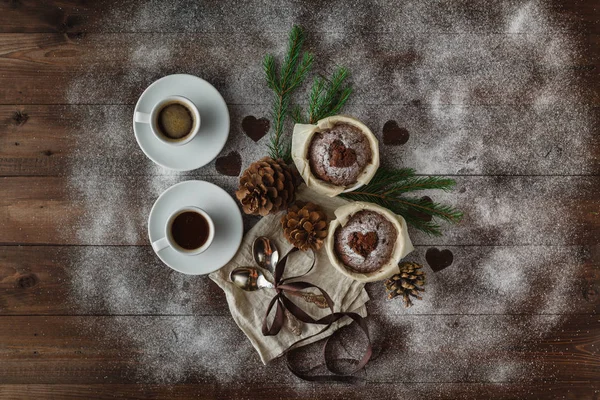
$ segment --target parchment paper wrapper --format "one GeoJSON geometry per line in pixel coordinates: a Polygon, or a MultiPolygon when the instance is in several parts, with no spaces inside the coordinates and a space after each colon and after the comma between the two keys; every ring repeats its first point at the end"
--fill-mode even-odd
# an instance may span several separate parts
{"type": "MultiPolygon", "coordinates": [[[[246,292],[235,286],[229,281],[229,274],[233,269],[243,266],[255,266],[251,250],[254,239],[259,236],[266,236],[274,240],[279,249],[281,258],[293,247],[284,237],[280,222],[283,212],[263,217],[245,236],[238,252],[229,263],[209,276],[225,293],[231,314],[236,323],[249,339],[265,364],[279,356],[291,345],[300,339],[317,333],[325,326],[302,323],[302,336],[295,336],[286,326],[275,336],[263,336],[261,329],[263,319],[269,303],[276,293],[274,289],[265,289],[252,292],[246,292]]],[[[364,288],[364,283],[358,282],[339,272],[330,262],[324,247],[316,253],[316,264],[311,272],[298,280],[312,283],[324,289],[332,298],[335,303],[335,311],[353,311],[364,317],[368,314],[365,305],[369,298],[364,288]]],[[[319,204],[330,220],[335,219],[334,210],[347,202],[339,198],[329,198],[314,192],[303,185],[297,191],[297,200],[310,201],[319,204]]],[[[303,252],[297,252],[289,257],[284,277],[300,275],[308,269],[311,263],[311,254],[303,252]]],[[[330,309],[321,309],[294,296],[287,297],[314,317],[319,318],[329,315],[330,309]]],[[[304,345],[315,342],[332,334],[339,328],[352,322],[348,317],[336,322],[325,332],[302,343],[304,345]]],[[[272,275],[267,270],[262,270],[266,277],[273,283],[272,275]]]]}
{"type": "Polygon", "coordinates": [[[414,248],[408,234],[407,225],[403,217],[393,213],[387,209],[375,204],[366,202],[353,202],[342,206],[335,210],[336,220],[332,221],[329,226],[328,235],[325,242],[325,246],[330,262],[343,274],[351,278],[361,282],[371,282],[385,279],[399,272],[398,264],[401,259],[411,252],[414,248]],[[398,233],[390,260],[378,270],[369,274],[365,274],[353,271],[344,265],[338,258],[335,252],[334,247],[335,232],[338,227],[346,224],[353,214],[362,210],[369,210],[374,211],[386,217],[395,227],[398,233]]]}
{"type": "Polygon", "coordinates": [[[378,144],[378,141],[369,128],[357,119],[352,117],[339,115],[326,118],[318,121],[316,125],[306,124],[295,124],[293,132],[291,154],[294,162],[299,172],[307,186],[315,191],[328,196],[333,197],[345,191],[350,191],[370,182],[380,164],[378,144]],[[368,139],[372,153],[372,158],[370,163],[366,165],[364,169],[357,179],[357,183],[349,186],[337,186],[322,180],[313,175],[307,157],[308,152],[312,138],[314,134],[326,129],[333,127],[337,123],[346,123],[359,128],[368,139]]]}

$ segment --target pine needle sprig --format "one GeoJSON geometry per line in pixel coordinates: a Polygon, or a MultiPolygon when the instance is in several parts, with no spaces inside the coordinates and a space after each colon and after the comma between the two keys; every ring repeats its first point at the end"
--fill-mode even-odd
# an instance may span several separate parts
{"type": "Polygon", "coordinates": [[[267,54],[263,60],[263,68],[268,86],[274,93],[274,99],[271,114],[271,118],[273,122],[273,130],[270,137],[269,150],[269,154],[272,158],[277,159],[281,158],[288,163],[291,161],[291,151],[289,141],[283,141],[283,134],[284,126],[290,103],[290,99],[293,91],[299,87],[305,79],[312,66],[315,57],[310,53],[301,51],[305,40],[304,31],[298,26],[293,26],[288,39],[288,47],[279,74],[273,55],[267,54]]]}
{"type": "Polygon", "coordinates": [[[312,116],[317,113],[317,109],[319,105],[320,99],[325,89],[326,83],[324,78],[320,77],[316,77],[313,82],[309,98],[308,123],[314,123],[312,116]]]}
{"type": "Polygon", "coordinates": [[[263,59],[263,69],[265,72],[268,87],[275,92],[279,92],[279,81],[277,77],[275,62],[273,55],[267,54],[263,59]]]}
{"type": "Polygon", "coordinates": [[[327,83],[325,93],[318,98],[315,112],[310,115],[310,122],[313,123],[319,120],[335,114],[343,107],[352,92],[352,88],[349,86],[343,86],[344,82],[349,77],[349,71],[344,67],[339,67],[334,72],[331,78],[327,83]]]}
{"type": "Polygon", "coordinates": [[[450,206],[437,203],[425,198],[414,198],[402,196],[406,193],[430,189],[451,190],[455,185],[455,181],[449,178],[430,176],[416,176],[414,170],[406,168],[400,169],[394,169],[380,168],[369,184],[362,187],[352,192],[344,193],[340,196],[350,200],[372,202],[380,205],[404,217],[407,223],[430,235],[441,236],[441,227],[433,218],[453,223],[459,222],[462,217],[462,213],[450,206]],[[431,216],[431,220],[422,217],[431,216]]]}
{"type": "Polygon", "coordinates": [[[319,76],[314,79],[309,96],[308,112],[306,116],[303,116],[300,106],[296,106],[292,112],[292,118],[297,123],[308,123],[313,124],[324,118],[335,115],[340,113],[352,93],[352,87],[345,83],[349,75],[348,69],[344,67],[338,67],[329,79],[319,76]]]}
{"type": "Polygon", "coordinates": [[[291,114],[292,120],[296,123],[307,123],[305,122],[303,114],[302,109],[300,105],[295,105],[292,110],[291,114]]]}

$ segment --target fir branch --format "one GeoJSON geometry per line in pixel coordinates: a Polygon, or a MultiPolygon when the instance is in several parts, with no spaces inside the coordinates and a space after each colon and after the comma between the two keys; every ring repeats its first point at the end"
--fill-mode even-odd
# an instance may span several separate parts
{"type": "Polygon", "coordinates": [[[267,54],[263,60],[263,68],[268,86],[274,93],[273,107],[271,111],[271,117],[273,126],[273,130],[270,137],[269,150],[269,154],[273,159],[283,158],[285,162],[290,162],[291,158],[291,151],[289,141],[284,141],[282,137],[284,128],[285,119],[288,113],[291,96],[294,90],[300,86],[305,79],[312,65],[314,58],[312,54],[306,52],[301,55],[301,51],[305,38],[303,31],[299,26],[293,26],[288,39],[288,46],[281,69],[280,74],[277,73],[277,69],[273,55],[267,54]]]}
{"type": "Polygon", "coordinates": [[[324,78],[320,77],[316,77],[313,83],[311,90],[309,99],[308,122],[313,123],[313,117],[316,113],[318,104],[326,85],[324,78]]]}
{"type": "Polygon", "coordinates": [[[300,124],[304,123],[304,119],[302,114],[302,110],[300,106],[299,105],[295,105],[292,110],[291,115],[293,121],[297,124],[299,123],[300,124]]]}
{"type": "Polygon", "coordinates": [[[390,185],[394,183],[403,181],[407,179],[415,176],[415,172],[412,168],[391,169],[387,169],[381,166],[371,180],[368,185],[362,187],[360,191],[366,191],[372,193],[376,193],[380,191],[390,185]]]}
{"type": "Polygon", "coordinates": [[[402,193],[420,190],[435,189],[440,189],[445,191],[449,191],[455,186],[455,181],[451,179],[433,176],[422,176],[420,177],[412,177],[400,182],[397,182],[391,185],[386,194],[402,194],[402,193]]]}
{"type": "Polygon", "coordinates": [[[462,213],[450,206],[430,201],[423,198],[419,199],[401,196],[405,193],[429,189],[451,190],[455,186],[455,181],[449,178],[429,176],[416,176],[413,169],[392,169],[380,168],[369,184],[362,187],[352,192],[344,193],[340,196],[350,200],[372,202],[389,209],[396,214],[402,215],[410,225],[428,234],[437,236],[441,235],[440,225],[432,219],[428,220],[423,216],[429,216],[453,223],[459,222],[462,217],[462,213]]]}
{"type": "Polygon", "coordinates": [[[333,111],[344,106],[339,104],[340,100],[345,103],[344,97],[347,101],[349,94],[343,96],[342,90],[351,91],[351,87],[341,87],[349,74],[348,70],[343,67],[339,67],[334,72],[328,83],[324,96],[320,96],[315,107],[316,111],[314,115],[312,115],[313,120],[310,122],[313,123],[321,119],[329,116],[334,115],[333,111]]]}
{"type": "Polygon", "coordinates": [[[311,90],[309,95],[308,110],[305,118],[301,117],[301,113],[294,109],[294,118],[297,123],[304,122],[313,124],[324,118],[335,115],[340,113],[352,93],[352,87],[345,83],[349,76],[349,72],[347,68],[343,67],[338,67],[329,79],[319,76],[314,79],[311,90]]]}
{"type": "Polygon", "coordinates": [[[295,90],[299,86],[300,86],[305,79],[312,66],[314,60],[314,56],[310,53],[304,53],[303,57],[297,69],[292,81],[284,92],[286,93],[295,90]]]}
{"type": "Polygon", "coordinates": [[[279,90],[279,85],[277,77],[275,63],[273,55],[267,54],[263,60],[263,69],[265,72],[268,87],[277,93],[279,90]]]}

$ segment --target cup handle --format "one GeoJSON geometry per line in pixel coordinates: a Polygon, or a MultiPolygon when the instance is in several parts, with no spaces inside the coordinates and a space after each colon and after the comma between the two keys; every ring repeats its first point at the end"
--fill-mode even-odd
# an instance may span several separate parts
{"type": "Polygon", "coordinates": [[[167,247],[169,247],[169,243],[166,237],[164,237],[152,243],[152,247],[156,253],[160,251],[167,247]]]}
{"type": "Polygon", "coordinates": [[[135,122],[147,124],[151,123],[150,122],[150,114],[141,112],[135,112],[134,117],[135,122]]]}

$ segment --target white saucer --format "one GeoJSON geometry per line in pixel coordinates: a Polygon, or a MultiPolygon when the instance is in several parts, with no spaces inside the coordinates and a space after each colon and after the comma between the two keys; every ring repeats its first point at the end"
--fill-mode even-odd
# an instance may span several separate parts
{"type": "Polygon", "coordinates": [[[213,242],[207,250],[200,254],[191,256],[180,253],[169,247],[157,252],[158,257],[171,268],[182,273],[192,275],[199,275],[208,274],[219,269],[232,259],[240,246],[243,234],[243,223],[241,213],[234,199],[225,191],[212,183],[201,181],[192,180],[179,183],[171,187],[161,194],[152,207],[148,222],[148,232],[151,243],[163,237],[165,233],[165,224],[170,215],[176,210],[185,206],[196,206],[207,212],[214,221],[215,229],[215,234],[213,242]]]}
{"type": "Polygon", "coordinates": [[[181,171],[187,171],[199,168],[207,164],[217,156],[224,146],[229,134],[230,120],[227,106],[222,96],[211,84],[202,79],[195,76],[184,74],[176,74],[161,78],[149,86],[140,97],[135,107],[134,114],[138,111],[149,113],[154,105],[160,100],[170,95],[181,95],[191,100],[199,110],[201,118],[200,131],[192,141],[184,145],[175,146],[164,143],[154,136],[148,124],[133,121],[134,134],[140,147],[147,157],[157,164],[170,169],[181,171]]]}

